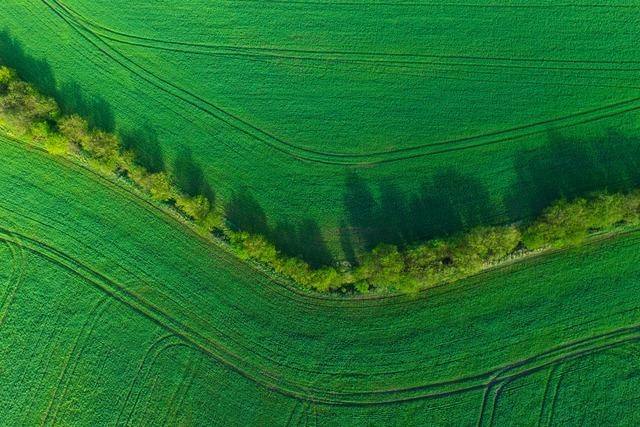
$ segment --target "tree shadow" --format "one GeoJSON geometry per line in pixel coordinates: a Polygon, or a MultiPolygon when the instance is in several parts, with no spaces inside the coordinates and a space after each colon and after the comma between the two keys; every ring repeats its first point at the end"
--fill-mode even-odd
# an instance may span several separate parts
{"type": "Polygon", "coordinates": [[[339,226],[340,246],[342,250],[343,255],[348,262],[352,264],[356,263],[356,255],[351,233],[351,229],[347,225],[346,220],[341,220],[339,226]]]}
{"type": "Polygon", "coordinates": [[[119,135],[124,149],[129,150],[134,154],[136,163],[143,167],[151,173],[157,173],[165,170],[165,164],[163,152],[158,139],[157,132],[148,125],[139,128],[120,131],[119,135]]]}
{"type": "Polygon", "coordinates": [[[305,219],[297,225],[286,222],[279,222],[273,229],[269,231],[270,239],[279,250],[285,255],[301,258],[315,268],[331,264],[333,262],[333,258],[322,236],[321,230],[316,221],[309,219],[305,219]]]}
{"type": "MultiPolygon", "coordinates": [[[[376,236],[377,214],[379,209],[378,204],[371,190],[363,178],[362,178],[353,171],[348,171],[345,180],[345,188],[344,203],[347,216],[346,222],[350,224],[350,232],[352,239],[356,239],[366,246],[371,246],[375,241],[376,236]]],[[[348,245],[353,247],[353,242],[348,245]]]]}
{"type": "Polygon", "coordinates": [[[12,37],[7,29],[0,31],[0,63],[16,70],[21,78],[31,83],[43,94],[49,96],[55,96],[57,89],[56,81],[50,64],[44,59],[38,59],[26,54],[21,43],[12,37]]]}
{"type": "Polygon", "coordinates": [[[85,118],[91,127],[101,129],[108,132],[113,132],[115,129],[115,119],[113,111],[109,103],[102,97],[95,95],[85,95],[80,85],[74,81],[68,81],[61,85],[53,96],[64,114],[70,114],[75,113],[85,118]]]}
{"type": "Polygon", "coordinates": [[[182,147],[177,154],[174,164],[173,172],[176,179],[176,184],[181,191],[190,196],[203,195],[207,197],[212,204],[215,202],[215,194],[212,188],[207,181],[201,168],[193,158],[191,151],[188,147],[182,147]]]}
{"type": "Polygon", "coordinates": [[[254,234],[260,234],[264,236],[269,236],[269,229],[265,212],[258,202],[255,199],[245,188],[234,192],[227,203],[225,209],[227,220],[232,229],[236,231],[245,231],[254,234]]]}
{"type": "Polygon", "coordinates": [[[550,133],[547,144],[536,150],[524,150],[517,154],[514,161],[516,173],[516,180],[510,194],[504,199],[511,220],[527,219],[537,216],[546,207],[555,200],[561,198],[572,199],[594,191],[605,190],[614,192],[627,191],[640,185],[640,138],[628,136],[618,131],[609,130],[599,137],[579,138],[564,136],[558,133],[550,133]]]}
{"type": "Polygon", "coordinates": [[[70,79],[59,86],[50,65],[46,59],[39,59],[27,54],[19,41],[12,37],[7,29],[0,31],[0,63],[16,70],[19,76],[30,83],[41,93],[55,99],[61,110],[65,114],[77,113],[86,119],[91,127],[100,129],[112,133],[115,129],[115,120],[112,106],[103,98],[96,95],[86,95],[78,83],[70,79]]]}
{"type": "Polygon", "coordinates": [[[492,201],[488,190],[479,180],[471,176],[450,169],[436,174],[430,183],[425,183],[418,198],[419,204],[424,210],[411,212],[419,221],[420,226],[413,228],[418,231],[414,238],[421,240],[458,232],[484,224],[490,223],[495,219],[496,207],[492,201]],[[427,219],[419,220],[421,216],[427,219]]]}
{"type": "Polygon", "coordinates": [[[264,210],[248,190],[242,189],[234,193],[225,207],[227,221],[234,231],[243,231],[264,236],[267,240],[274,244],[279,251],[286,255],[302,259],[315,268],[331,264],[334,260],[322,235],[321,230],[316,221],[307,218],[296,224],[284,221],[278,222],[274,227],[270,227],[264,210]]]}
{"type": "MultiPolygon", "coordinates": [[[[380,183],[377,199],[367,183],[353,172],[348,173],[346,179],[345,206],[352,235],[364,249],[370,249],[381,243],[389,243],[401,246],[461,231],[494,220],[496,209],[486,188],[476,179],[453,170],[446,170],[423,182],[418,192],[407,196],[396,186],[387,182],[380,183]]],[[[353,247],[353,241],[348,244],[343,243],[343,247],[353,247]]]]}
{"type": "Polygon", "coordinates": [[[614,130],[608,130],[598,137],[584,138],[570,137],[555,133],[550,134],[547,143],[540,148],[523,150],[516,154],[514,164],[516,178],[503,200],[492,200],[487,188],[476,178],[451,169],[440,172],[422,183],[419,191],[409,195],[403,194],[398,187],[385,181],[378,186],[377,198],[364,180],[352,171],[346,175],[345,205],[347,230],[341,241],[343,247],[353,253],[353,247],[369,250],[380,243],[391,243],[400,246],[457,233],[478,226],[532,219],[558,198],[572,199],[601,189],[613,192],[627,191],[640,185],[640,137],[633,137],[614,130]],[[503,209],[499,209],[495,202],[501,202],[503,209]]]}

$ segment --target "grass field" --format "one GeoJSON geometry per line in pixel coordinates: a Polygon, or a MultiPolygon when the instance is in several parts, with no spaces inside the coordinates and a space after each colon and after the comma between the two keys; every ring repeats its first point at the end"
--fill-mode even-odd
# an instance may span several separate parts
{"type": "MultiPolygon", "coordinates": [[[[295,253],[310,241],[327,240],[328,251],[343,258],[381,240],[400,243],[430,237],[489,221],[501,222],[528,217],[559,195],[570,195],[601,187],[617,187],[640,181],[630,153],[637,150],[640,54],[635,38],[640,17],[637,1],[615,1],[600,5],[582,0],[568,4],[546,1],[390,3],[386,2],[277,2],[189,0],[178,5],[165,0],[151,4],[118,0],[106,3],[72,0],[10,1],[0,4],[1,51],[13,53],[13,66],[36,75],[42,86],[71,108],[85,110],[95,123],[133,137],[150,166],[175,170],[189,190],[213,187],[219,203],[253,210],[277,230],[281,245],[295,253]],[[43,59],[36,68],[28,57],[43,59]],[[24,53],[16,56],[16,42],[24,53]]],[[[234,218],[238,223],[256,218],[234,218]]],[[[326,260],[326,252],[314,256],[326,260]]]]}
{"type": "Polygon", "coordinates": [[[190,234],[186,228],[133,193],[86,170],[0,138],[0,153],[4,167],[0,169],[0,337],[0,403],[3,425],[369,425],[392,424],[401,425],[582,424],[637,423],[640,368],[637,362],[640,304],[637,288],[640,260],[640,234],[633,232],[619,238],[594,241],[581,249],[533,259],[412,297],[345,299],[300,294],[190,234]]]}
{"type": "MultiPolygon", "coordinates": [[[[168,1],[7,0],[0,2],[0,57],[61,104],[64,113],[79,112],[98,128],[116,132],[150,172],[169,170],[186,195],[201,193],[225,207],[230,221],[251,232],[267,234],[285,251],[322,265],[333,257],[355,259],[361,250],[381,242],[410,243],[476,226],[530,218],[552,201],[602,188],[620,192],[640,185],[640,49],[637,42],[640,8],[636,0],[559,2],[548,0],[451,2],[198,0],[168,1]]],[[[409,295],[338,296],[307,293],[204,238],[124,181],[106,179],[87,168],[0,135],[0,426],[209,425],[359,426],[364,425],[640,425],[640,231],[594,237],[581,247],[531,256],[464,280],[409,295]]]]}

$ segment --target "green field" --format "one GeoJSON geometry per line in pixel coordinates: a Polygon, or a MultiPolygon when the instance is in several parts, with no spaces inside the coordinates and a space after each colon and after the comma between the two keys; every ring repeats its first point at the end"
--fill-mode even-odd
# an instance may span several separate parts
{"type": "MultiPolygon", "coordinates": [[[[391,3],[387,2],[294,2],[218,1],[154,2],[63,0],[9,0],[0,4],[0,30],[4,29],[1,48],[14,54],[13,65],[34,77],[69,108],[84,110],[98,124],[138,138],[139,150],[152,167],[174,169],[191,191],[211,186],[219,204],[235,204],[265,216],[284,248],[296,254],[310,241],[326,240],[330,253],[341,257],[382,240],[398,243],[431,237],[488,221],[501,222],[528,217],[558,196],[640,180],[621,171],[630,168],[627,141],[634,140],[638,129],[640,50],[635,42],[640,15],[636,0],[595,3],[582,0],[567,5],[547,0],[540,1],[391,3]],[[43,59],[37,68],[26,57],[43,59]],[[15,55],[16,42],[24,54],[15,55]]],[[[244,226],[254,219],[234,218],[244,226]]],[[[326,252],[310,256],[326,260],[326,252]]]]}
{"type": "Polygon", "coordinates": [[[105,180],[84,169],[1,138],[0,153],[4,167],[0,169],[0,279],[2,294],[0,309],[0,403],[3,425],[432,425],[525,425],[608,424],[613,420],[637,425],[640,369],[637,359],[640,305],[636,282],[640,269],[640,235],[636,231],[616,239],[594,241],[583,248],[521,262],[469,280],[423,292],[416,296],[345,299],[301,294],[242,263],[190,233],[186,227],[119,184],[105,180]]]}
{"type": "MultiPolygon", "coordinates": [[[[55,98],[65,114],[80,113],[96,128],[116,133],[149,172],[169,171],[185,196],[203,195],[224,209],[232,226],[273,239],[280,250],[319,266],[337,259],[357,260],[363,249],[384,242],[404,245],[487,224],[504,224],[534,217],[552,201],[604,189],[617,193],[640,187],[640,3],[636,0],[558,2],[550,0],[403,1],[275,0],[192,0],[174,1],[0,0],[0,58],[45,94],[55,98]]],[[[593,236],[581,247],[532,253],[464,280],[409,295],[310,293],[267,271],[268,266],[238,259],[223,242],[202,237],[174,210],[137,190],[126,178],[99,176],[83,156],[55,157],[0,132],[0,426],[140,426],[335,426],[640,425],[640,229],[593,236]]]]}

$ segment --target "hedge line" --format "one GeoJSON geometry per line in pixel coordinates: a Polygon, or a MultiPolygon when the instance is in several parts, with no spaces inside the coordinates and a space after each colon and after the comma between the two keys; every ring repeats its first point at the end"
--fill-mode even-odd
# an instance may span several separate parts
{"type": "Polygon", "coordinates": [[[233,230],[225,223],[223,209],[216,209],[205,195],[189,196],[180,191],[173,176],[165,172],[151,173],[137,163],[135,153],[125,150],[117,135],[90,128],[86,120],[76,115],[62,115],[54,100],[40,94],[32,85],[20,80],[13,70],[0,66],[0,121],[10,133],[37,143],[53,154],[87,161],[95,170],[127,179],[157,202],[171,205],[179,215],[190,220],[203,235],[211,236],[213,232],[227,242],[234,253],[242,259],[251,259],[262,263],[306,288],[321,292],[348,291],[363,293],[374,291],[392,291],[411,292],[468,277],[504,261],[521,257],[532,251],[578,245],[594,232],[613,231],[622,227],[640,225],[640,191],[611,194],[603,192],[570,201],[560,200],[546,209],[539,218],[527,224],[478,227],[461,234],[429,241],[400,250],[396,245],[381,244],[362,256],[358,266],[325,267],[313,270],[304,260],[283,255],[264,236],[233,230]]]}

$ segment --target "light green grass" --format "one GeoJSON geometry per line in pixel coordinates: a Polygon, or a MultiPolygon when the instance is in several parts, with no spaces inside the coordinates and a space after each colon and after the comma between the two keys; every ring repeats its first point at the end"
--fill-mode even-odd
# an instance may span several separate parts
{"type": "MultiPolygon", "coordinates": [[[[553,1],[525,2],[439,2],[400,4],[356,2],[278,2],[232,1],[138,2],[119,0],[107,3],[72,0],[24,2],[11,1],[0,4],[0,25],[22,44],[28,54],[48,60],[60,87],[71,81],[78,83],[88,97],[102,95],[114,111],[116,126],[122,130],[150,127],[155,130],[169,169],[182,149],[188,148],[222,203],[230,201],[233,192],[248,191],[258,200],[271,223],[286,222],[294,225],[307,218],[318,222],[334,253],[341,252],[338,236],[353,233],[355,241],[368,221],[351,218],[361,201],[344,202],[351,197],[345,179],[350,170],[363,178],[375,198],[385,192],[383,207],[408,205],[413,196],[439,192],[468,210],[485,204],[452,228],[485,221],[501,222],[528,216],[531,197],[548,184],[526,170],[536,149],[552,167],[550,177],[563,171],[586,138],[613,145],[606,130],[638,131],[640,49],[635,41],[640,15],[634,1],[609,2],[601,7],[585,0],[562,6],[553,1]],[[465,185],[448,178],[453,188],[444,187],[437,177],[445,171],[468,178],[465,185]],[[556,150],[543,150],[552,130],[563,141],[556,150]]],[[[424,235],[437,233],[440,206],[412,212],[426,219],[414,227],[424,235]]],[[[613,149],[609,157],[599,160],[603,167],[615,168],[628,156],[613,149]]],[[[376,240],[385,239],[385,230],[377,230],[376,240]]]]}
{"type": "Polygon", "coordinates": [[[614,240],[598,240],[580,249],[533,259],[455,284],[408,297],[345,300],[298,294],[193,236],[181,225],[126,190],[76,166],[2,139],[0,149],[4,167],[0,171],[1,304],[0,309],[0,399],[7,424],[93,425],[129,422],[133,425],[246,425],[250,424],[391,425],[471,425],[493,421],[509,424],[552,417],[552,423],[576,423],[576,413],[595,425],[617,420],[635,424],[638,369],[635,356],[640,308],[637,287],[640,236],[636,232],[614,240]]]}

